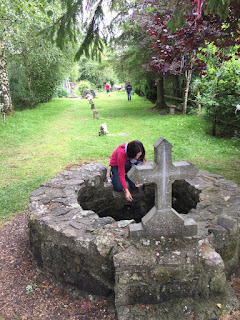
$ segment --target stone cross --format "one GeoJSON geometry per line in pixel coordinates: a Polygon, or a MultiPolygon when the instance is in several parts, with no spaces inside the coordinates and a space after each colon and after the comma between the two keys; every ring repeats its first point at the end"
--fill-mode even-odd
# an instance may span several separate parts
{"type": "Polygon", "coordinates": [[[168,141],[161,137],[154,143],[154,162],[139,166],[133,166],[128,173],[128,177],[136,184],[153,183],[155,184],[155,205],[142,219],[141,223],[130,225],[130,235],[133,237],[141,237],[145,236],[152,237],[166,236],[173,237],[183,237],[192,236],[197,233],[197,225],[193,219],[185,219],[172,208],[172,183],[176,180],[181,180],[194,177],[198,171],[191,162],[187,161],[172,163],[172,158],[171,154],[172,150],[172,146],[168,141]]]}

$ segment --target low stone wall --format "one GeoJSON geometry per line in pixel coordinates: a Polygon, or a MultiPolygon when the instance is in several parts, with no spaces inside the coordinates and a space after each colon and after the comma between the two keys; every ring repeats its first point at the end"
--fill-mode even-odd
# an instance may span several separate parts
{"type": "Polygon", "coordinates": [[[134,240],[129,237],[128,226],[144,215],[154,201],[149,185],[142,191],[132,193],[136,204],[133,210],[122,194],[112,191],[112,186],[106,179],[107,168],[97,164],[93,164],[60,174],[33,192],[30,199],[29,214],[30,245],[35,258],[42,267],[52,271],[59,280],[92,294],[108,296],[114,293],[116,309],[119,320],[142,319],[188,319],[192,316],[196,319],[217,319],[220,312],[217,304],[222,304],[223,308],[238,308],[238,301],[226,278],[238,266],[240,253],[239,246],[240,189],[234,182],[225,180],[220,176],[201,171],[194,179],[175,183],[173,187],[173,202],[178,203],[177,208],[182,211],[187,207],[185,216],[195,219],[198,224],[198,235],[192,238],[172,239],[167,238],[134,240]],[[182,189],[191,196],[183,197],[182,189]]]}

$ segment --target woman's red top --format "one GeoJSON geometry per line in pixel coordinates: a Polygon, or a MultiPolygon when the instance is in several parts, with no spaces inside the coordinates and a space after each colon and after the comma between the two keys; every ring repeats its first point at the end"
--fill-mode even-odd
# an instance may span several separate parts
{"type": "Polygon", "coordinates": [[[110,166],[118,166],[118,172],[121,184],[122,184],[124,190],[127,189],[127,186],[125,178],[125,164],[127,160],[127,156],[125,151],[126,143],[119,145],[118,147],[112,154],[110,160],[110,166]]]}

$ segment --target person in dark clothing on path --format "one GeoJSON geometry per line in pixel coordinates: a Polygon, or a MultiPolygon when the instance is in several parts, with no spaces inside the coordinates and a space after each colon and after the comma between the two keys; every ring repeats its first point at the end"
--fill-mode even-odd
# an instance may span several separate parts
{"type": "Polygon", "coordinates": [[[131,102],[131,97],[132,87],[129,81],[127,85],[125,88],[126,91],[128,96],[128,101],[131,102]]]}

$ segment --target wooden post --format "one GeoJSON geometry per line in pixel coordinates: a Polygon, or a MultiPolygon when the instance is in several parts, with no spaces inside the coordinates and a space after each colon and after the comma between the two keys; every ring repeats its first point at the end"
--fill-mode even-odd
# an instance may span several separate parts
{"type": "Polygon", "coordinates": [[[185,95],[184,99],[183,114],[186,115],[187,111],[187,105],[189,90],[190,84],[192,73],[192,69],[185,71],[186,81],[185,95]]]}
{"type": "MultiPolygon", "coordinates": [[[[199,102],[198,107],[198,113],[201,113],[201,104],[199,102]]],[[[197,97],[200,97],[200,92],[198,90],[197,95],[197,97]]]]}
{"type": "Polygon", "coordinates": [[[188,70],[185,71],[186,83],[185,94],[184,98],[183,113],[185,116],[187,113],[187,106],[189,91],[192,74],[193,64],[193,58],[191,58],[191,62],[188,70]]]}
{"type": "Polygon", "coordinates": [[[94,119],[98,119],[98,110],[94,110],[93,113],[93,117],[94,119]]]}

